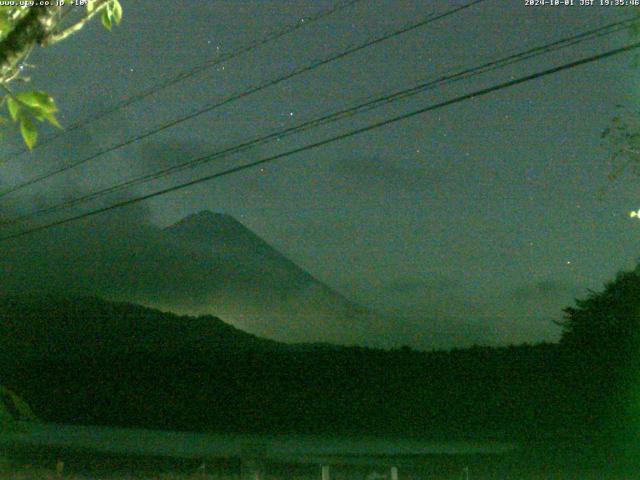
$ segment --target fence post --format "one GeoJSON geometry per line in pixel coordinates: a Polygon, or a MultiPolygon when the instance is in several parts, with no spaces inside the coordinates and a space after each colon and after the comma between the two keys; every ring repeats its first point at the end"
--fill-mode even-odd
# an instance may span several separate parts
{"type": "Polygon", "coordinates": [[[391,469],[391,480],[398,480],[398,468],[394,466],[392,466],[391,469]]]}
{"type": "Polygon", "coordinates": [[[328,465],[322,465],[321,470],[321,480],[330,480],[330,466],[328,465]]]}

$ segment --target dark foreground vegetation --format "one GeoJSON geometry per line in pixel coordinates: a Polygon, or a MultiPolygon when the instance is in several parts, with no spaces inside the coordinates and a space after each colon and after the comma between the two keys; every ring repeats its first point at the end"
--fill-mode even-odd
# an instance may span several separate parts
{"type": "MultiPolygon", "coordinates": [[[[638,478],[636,464],[623,464],[602,458],[590,460],[586,454],[567,456],[568,451],[558,451],[556,446],[547,446],[496,457],[476,456],[426,456],[408,461],[404,459],[398,465],[398,477],[402,480],[458,480],[467,478],[477,480],[629,480],[638,478]]],[[[202,461],[161,458],[143,458],[107,456],[89,452],[85,453],[63,451],[46,453],[40,456],[17,458],[0,470],[0,479],[44,479],[65,478],[74,480],[87,479],[118,480],[133,479],[176,480],[180,479],[221,480],[243,480],[256,477],[242,474],[246,471],[239,460],[234,459],[202,461]],[[61,466],[61,458],[65,459],[62,468],[55,468],[61,466]]],[[[267,480],[321,480],[321,463],[287,463],[266,461],[262,465],[260,478],[267,480]]],[[[381,463],[376,465],[333,464],[330,468],[331,478],[335,480],[365,480],[390,478],[388,464],[381,463]]]]}
{"type": "Polygon", "coordinates": [[[3,342],[1,364],[5,384],[25,398],[39,417],[47,421],[189,430],[280,432],[410,434],[465,434],[543,431],[579,421],[561,350],[557,345],[522,346],[507,348],[475,348],[449,352],[424,353],[406,349],[390,351],[322,346],[289,346],[260,340],[233,329],[214,318],[186,319],[132,305],[114,304],[95,299],[69,300],[33,299],[27,304],[8,299],[1,304],[3,318],[0,333],[3,342]]]}
{"type": "Polygon", "coordinates": [[[475,436],[545,440],[580,439],[608,448],[624,445],[638,433],[640,403],[639,326],[640,312],[640,270],[620,274],[599,293],[593,293],[567,310],[561,343],[497,348],[479,347],[443,352],[419,352],[406,348],[390,351],[320,345],[285,345],[247,335],[213,317],[185,318],[134,305],[113,303],[94,298],[66,299],[55,297],[5,298],[0,301],[0,366],[4,384],[22,396],[42,420],[54,422],[225,432],[311,433],[409,435],[440,438],[475,436]]]}

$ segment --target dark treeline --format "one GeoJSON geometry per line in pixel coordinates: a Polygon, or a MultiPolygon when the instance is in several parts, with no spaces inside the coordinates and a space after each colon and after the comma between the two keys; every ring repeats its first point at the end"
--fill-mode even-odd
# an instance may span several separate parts
{"type": "Polygon", "coordinates": [[[476,349],[445,355],[344,349],[338,350],[255,352],[250,351],[219,353],[205,358],[165,352],[124,354],[117,357],[84,355],[71,358],[33,357],[3,368],[8,384],[28,400],[35,411],[47,420],[63,422],[154,427],[191,430],[268,431],[399,433],[427,434],[441,432],[461,434],[503,431],[535,424],[549,423],[562,399],[556,397],[551,366],[558,352],[551,346],[496,350],[476,349]]]}
{"type": "Polygon", "coordinates": [[[522,437],[633,434],[638,426],[638,321],[640,313],[640,276],[637,270],[619,275],[599,293],[593,293],[567,310],[561,343],[506,347],[476,347],[450,351],[420,352],[405,348],[390,351],[322,345],[286,345],[248,335],[213,317],[180,317],[134,305],[107,302],[99,299],[17,298],[0,300],[1,382],[25,398],[39,417],[45,421],[172,429],[245,432],[355,433],[463,437],[471,436],[522,437]]]}

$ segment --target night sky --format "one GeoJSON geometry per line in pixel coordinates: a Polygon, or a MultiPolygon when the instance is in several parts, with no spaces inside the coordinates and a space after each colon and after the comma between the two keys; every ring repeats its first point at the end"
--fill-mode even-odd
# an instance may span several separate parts
{"type": "MultiPolygon", "coordinates": [[[[635,108],[640,82],[634,54],[625,54],[454,105],[264,166],[163,196],[121,213],[160,226],[170,225],[188,214],[207,209],[230,214],[306,270],[355,302],[395,316],[400,331],[403,321],[423,322],[426,330],[437,316],[470,333],[459,344],[479,342],[499,344],[558,340],[561,311],[589,288],[598,289],[619,270],[632,267],[639,256],[640,222],[627,214],[640,207],[636,181],[632,174],[610,183],[608,153],[599,135],[616,114],[616,103],[635,108]]],[[[420,81],[545,43],[631,15],[632,10],[620,7],[524,7],[524,0],[491,0],[196,118],[0,201],[0,209],[7,216],[99,188],[296,123],[420,81]]],[[[57,46],[36,51],[29,59],[32,84],[53,94],[61,108],[60,122],[66,126],[169,77],[332,6],[332,1],[206,1],[124,0],[124,23],[109,33],[97,22],[57,46]]],[[[220,98],[406,24],[434,11],[443,11],[464,1],[363,1],[256,50],[203,73],[18,158],[9,158],[0,168],[0,185],[4,188],[170,120],[220,98]]],[[[315,141],[407,111],[630,42],[629,33],[620,33],[442,88],[141,187],[126,195],[140,194],[315,141]]],[[[3,158],[19,146],[19,135],[6,134],[2,148],[3,158]]],[[[64,242],[64,229],[50,230],[64,242]]],[[[43,137],[55,131],[43,126],[43,137]]]]}

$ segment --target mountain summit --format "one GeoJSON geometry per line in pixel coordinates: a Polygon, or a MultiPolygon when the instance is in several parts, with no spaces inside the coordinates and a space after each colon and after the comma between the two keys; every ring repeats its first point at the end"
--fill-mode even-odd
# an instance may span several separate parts
{"type": "Polygon", "coordinates": [[[189,215],[165,230],[181,235],[188,236],[193,240],[207,239],[208,236],[214,236],[214,238],[228,238],[230,239],[248,235],[258,238],[255,234],[230,215],[221,213],[216,213],[206,210],[193,214],[189,215]]]}
{"type": "Polygon", "coordinates": [[[27,240],[0,246],[0,271],[5,273],[0,289],[0,295],[53,293],[76,297],[97,295],[105,299],[136,303],[180,314],[213,315],[248,333],[286,342],[323,342],[390,347],[379,327],[384,324],[377,315],[356,305],[293,262],[246,226],[230,215],[204,211],[189,216],[166,228],[158,228],[144,222],[132,221],[123,226],[121,219],[98,219],[90,226],[62,229],[58,236],[49,234],[35,235],[27,240]]]}
{"type": "Polygon", "coordinates": [[[351,302],[297,265],[233,217],[225,214],[203,211],[186,217],[163,231],[166,238],[170,238],[180,249],[187,250],[200,259],[199,266],[211,293],[198,301],[176,306],[181,310],[190,313],[212,313],[249,332],[275,339],[302,342],[316,341],[347,343],[361,343],[372,326],[371,322],[375,315],[351,302]]]}
{"type": "Polygon", "coordinates": [[[263,261],[269,257],[273,258],[277,257],[290,263],[286,258],[231,215],[220,213],[215,213],[205,210],[188,216],[165,229],[173,238],[192,243],[200,243],[207,250],[212,251],[219,255],[260,256],[263,261]]]}

